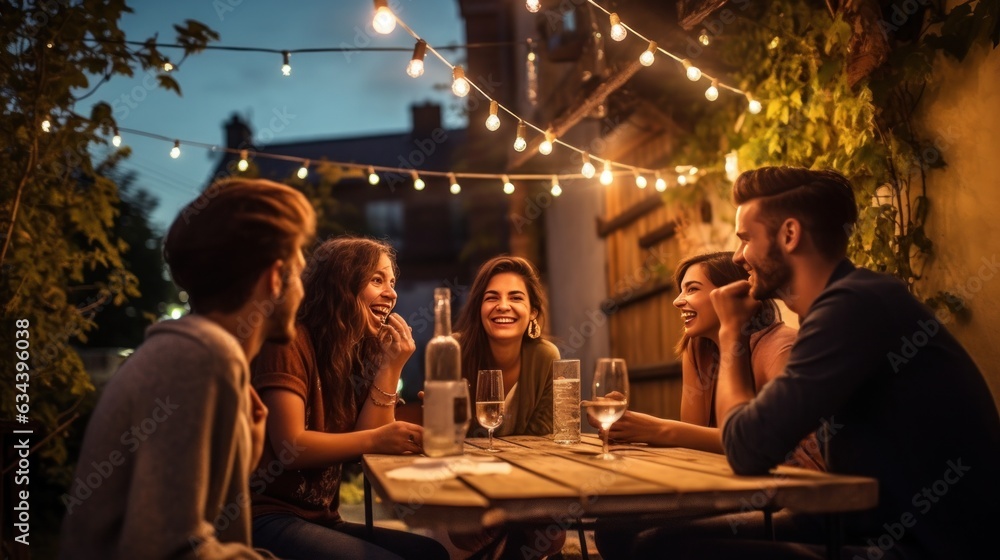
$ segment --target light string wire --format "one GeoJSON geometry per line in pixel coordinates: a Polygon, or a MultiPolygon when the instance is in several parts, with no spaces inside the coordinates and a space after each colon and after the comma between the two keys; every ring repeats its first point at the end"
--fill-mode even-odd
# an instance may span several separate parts
{"type": "MultiPolygon", "coordinates": [[[[587,154],[591,161],[595,161],[610,166],[613,175],[638,173],[655,174],[657,170],[612,161],[608,158],[603,158],[596,156],[557,137],[550,140],[553,144],[559,144],[582,155],[587,154]],[[615,172],[615,167],[621,168],[615,172]]],[[[489,95],[466,75],[465,78],[472,88],[488,101],[497,103],[498,108],[508,114],[519,122],[541,134],[547,134],[546,130],[525,119],[489,95]]],[[[415,31],[400,18],[393,14],[397,23],[418,42],[423,40],[415,31]]],[[[428,45],[426,49],[450,69],[454,70],[455,66],[450,62],[434,48],[428,45]]],[[[560,177],[570,177],[575,175],[555,174],[560,177]]],[[[552,177],[554,174],[545,174],[544,177],[552,177]]],[[[581,174],[574,174],[581,178],[586,178],[581,174]]],[[[515,178],[515,174],[510,174],[511,178],[515,178]]]]}
{"type": "MultiPolygon", "coordinates": [[[[292,162],[312,166],[321,164],[361,170],[371,169],[380,172],[408,175],[415,173],[422,177],[445,177],[454,176],[458,178],[479,179],[499,179],[508,178],[514,180],[550,180],[554,177],[560,179],[586,179],[581,173],[497,173],[442,171],[386,166],[363,163],[328,160],[319,160],[257,151],[250,149],[242,149],[222,147],[216,144],[180,139],[146,131],[124,127],[118,127],[120,132],[162,141],[169,143],[206,149],[218,153],[225,153],[241,156],[245,155],[250,159],[269,159],[292,162]]],[[[623,170],[612,171],[615,176],[631,174],[631,170],[623,170]]]]}
{"type": "MultiPolygon", "coordinates": [[[[750,99],[756,99],[751,93],[725,83],[718,78],[702,71],[701,76],[710,80],[716,86],[734,92],[750,99]]],[[[678,56],[657,45],[656,50],[666,55],[675,61],[683,65],[687,59],[678,56]]],[[[620,24],[627,30],[636,36],[648,43],[653,41],[621,20],[620,24]]],[[[587,0],[587,2],[602,11],[609,16],[613,13],[599,4],[594,0],[587,0]]]]}

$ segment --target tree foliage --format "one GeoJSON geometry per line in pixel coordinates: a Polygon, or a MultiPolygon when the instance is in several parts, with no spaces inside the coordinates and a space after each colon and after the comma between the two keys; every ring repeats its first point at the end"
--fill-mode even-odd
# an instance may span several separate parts
{"type": "MultiPolygon", "coordinates": [[[[711,48],[738,79],[738,84],[763,102],[764,109],[758,116],[746,113],[746,99],[723,96],[705,113],[694,131],[694,141],[678,154],[678,163],[699,163],[700,167],[722,171],[720,150],[737,149],[742,170],[767,165],[786,165],[835,169],[845,174],[855,186],[860,218],[848,249],[855,264],[898,276],[914,293],[933,245],[924,228],[933,197],[927,191],[926,174],[929,169],[945,165],[938,143],[941,139],[922,136],[913,125],[913,115],[939,56],[962,59],[974,44],[990,40],[995,47],[1000,39],[1000,8],[996,2],[964,2],[948,10],[932,2],[914,3],[906,13],[893,4],[882,2],[880,15],[865,21],[833,4],[791,0],[746,4],[747,9],[713,41],[711,48]],[[859,57],[858,47],[865,34],[885,34],[875,37],[888,47],[887,61],[855,84],[850,78],[859,57]]],[[[961,301],[950,294],[938,294],[927,301],[933,305],[946,305],[953,311],[962,307],[961,301]]],[[[729,189],[729,184],[717,174],[705,182],[729,189]]]]}
{"type": "MultiPolygon", "coordinates": [[[[64,436],[93,388],[72,343],[86,341],[86,333],[95,327],[95,313],[104,306],[121,305],[140,295],[137,277],[128,267],[128,245],[114,227],[121,210],[119,188],[110,176],[117,162],[129,152],[105,148],[117,127],[110,104],[97,102],[88,116],[76,112],[77,101],[90,96],[111,77],[147,72],[157,75],[157,86],[180,92],[177,82],[161,71],[167,57],[156,48],[153,38],[139,45],[127,42],[118,20],[131,9],[122,1],[0,1],[3,48],[0,52],[0,87],[3,91],[0,124],[0,302],[4,328],[0,330],[0,348],[13,348],[13,321],[26,318],[30,323],[30,418],[39,436],[34,454],[54,485],[63,485],[69,480],[68,453],[64,436]]],[[[174,26],[185,57],[218,38],[215,32],[196,21],[174,26]]],[[[5,354],[0,382],[6,395],[14,383],[14,368],[9,366],[5,354]]],[[[13,419],[14,398],[0,399],[0,415],[13,419]]]]}

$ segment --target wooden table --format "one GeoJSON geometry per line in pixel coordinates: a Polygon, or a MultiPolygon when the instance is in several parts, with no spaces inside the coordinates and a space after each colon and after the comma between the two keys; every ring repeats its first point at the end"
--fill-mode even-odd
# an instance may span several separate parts
{"type": "MultiPolygon", "coordinates": [[[[513,465],[510,475],[463,475],[444,481],[405,481],[388,478],[386,472],[412,464],[421,456],[365,455],[362,460],[366,482],[399,519],[412,528],[447,527],[458,530],[476,530],[483,527],[517,523],[575,523],[585,519],[646,515],[684,515],[762,510],[768,513],[784,508],[799,512],[834,514],[876,507],[878,492],[876,479],[830,474],[781,466],[767,476],[735,476],[723,455],[680,448],[659,448],[635,445],[612,445],[612,452],[623,457],[616,461],[598,461],[590,458],[600,451],[600,439],[586,434],[579,445],[559,445],[543,437],[517,436],[494,439],[494,444],[502,453],[486,453],[484,439],[467,439],[466,455],[490,456],[513,465]]],[[[839,538],[831,536],[831,554],[839,548],[839,538]]]]}

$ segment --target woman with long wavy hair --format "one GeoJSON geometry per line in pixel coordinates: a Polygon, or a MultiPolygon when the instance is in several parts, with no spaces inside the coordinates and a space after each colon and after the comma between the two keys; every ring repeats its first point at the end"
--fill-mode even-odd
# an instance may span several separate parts
{"type": "Polygon", "coordinates": [[[395,282],[398,271],[392,247],[380,241],[355,237],[339,237],[322,243],[309,260],[303,275],[305,296],[297,314],[296,335],[290,345],[266,345],[252,365],[252,381],[269,411],[266,449],[253,479],[253,543],[283,558],[448,558],[444,547],[432,540],[418,535],[376,527],[370,535],[363,525],[343,521],[338,511],[342,464],[365,453],[420,453],[423,431],[420,426],[395,420],[396,389],[403,366],[415,349],[411,330],[401,316],[391,312],[396,302],[395,282]]]}

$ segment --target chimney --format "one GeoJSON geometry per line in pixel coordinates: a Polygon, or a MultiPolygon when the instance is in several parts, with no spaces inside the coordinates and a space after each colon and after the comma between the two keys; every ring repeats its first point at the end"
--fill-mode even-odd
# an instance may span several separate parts
{"type": "Polygon", "coordinates": [[[248,124],[238,115],[234,113],[225,125],[226,147],[232,149],[248,149],[253,148],[253,137],[252,132],[248,124]]]}
{"type": "Polygon", "coordinates": [[[412,120],[413,122],[412,131],[413,138],[426,138],[430,136],[434,130],[441,128],[441,105],[430,102],[426,102],[421,105],[411,105],[412,120]]]}

